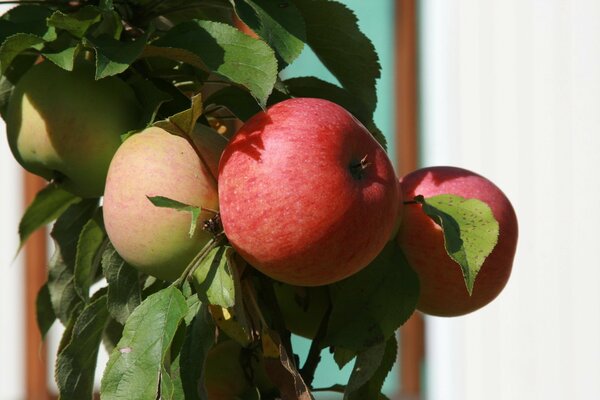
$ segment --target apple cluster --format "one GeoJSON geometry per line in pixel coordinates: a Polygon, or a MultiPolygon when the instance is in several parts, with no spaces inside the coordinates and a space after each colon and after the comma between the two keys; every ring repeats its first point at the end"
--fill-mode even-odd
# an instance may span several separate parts
{"type": "MultiPolygon", "coordinates": [[[[117,77],[94,80],[90,68],[82,66],[70,73],[46,61],[33,66],[15,86],[6,115],[8,140],[15,158],[24,168],[49,180],[82,197],[103,197],[103,214],[106,233],[122,258],[142,272],[169,281],[175,280],[214,234],[198,228],[190,235],[190,216],[174,209],[155,207],[148,197],[159,196],[201,208],[200,221],[211,219],[218,211],[226,240],[251,265],[284,286],[276,291],[281,302],[294,303],[289,293],[321,287],[344,279],[367,267],[389,241],[395,241],[421,281],[418,309],[427,314],[446,316],[464,315],[487,304],[499,294],[510,276],[518,233],[516,214],[506,196],[490,180],[468,170],[452,167],[423,168],[398,179],[384,149],[353,115],[334,102],[313,98],[295,98],[282,101],[248,119],[230,140],[201,132],[179,136],[156,125],[140,130],[140,109],[131,88],[117,77]],[[442,228],[412,200],[417,196],[431,197],[442,193],[479,199],[489,205],[499,225],[498,243],[483,264],[471,295],[466,291],[461,270],[445,251],[442,228]],[[122,142],[122,135],[133,130],[139,131],[122,142]]],[[[317,295],[308,319],[322,318],[326,296],[317,295]]],[[[314,336],[315,326],[296,328],[305,336],[314,336]]],[[[296,317],[287,320],[301,319],[307,308],[300,307],[296,317]]]]}

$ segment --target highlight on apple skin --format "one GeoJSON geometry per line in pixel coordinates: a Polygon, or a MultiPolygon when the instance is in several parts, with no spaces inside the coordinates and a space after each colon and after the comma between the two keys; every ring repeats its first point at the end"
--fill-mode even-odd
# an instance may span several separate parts
{"type": "MultiPolygon", "coordinates": [[[[189,236],[191,221],[190,213],[168,208],[155,207],[147,197],[162,196],[185,204],[216,210],[218,206],[216,180],[189,140],[156,127],[151,127],[127,139],[116,152],[109,168],[104,197],[103,212],[105,226],[108,236],[118,253],[124,260],[144,273],[166,280],[176,280],[188,264],[212,236],[198,226],[193,236],[189,236]]],[[[200,220],[212,218],[213,214],[207,211],[201,211],[200,220]]]]}
{"type": "Polygon", "coordinates": [[[420,194],[426,198],[441,194],[452,194],[467,198],[476,198],[488,204],[499,224],[499,235],[497,244],[482,266],[475,280],[472,296],[468,294],[460,266],[448,256],[444,247],[443,233],[440,227],[423,212],[420,204],[404,204],[402,212],[402,224],[397,238],[397,242],[411,266],[419,276],[420,284],[420,295],[416,309],[426,314],[438,316],[457,316],[470,313],[486,305],[496,298],[506,285],[511,273],[518,237],[518,226],[516,214],[508,198],[494,183],[482,176],[466,169],[447,166],[436,166],[417,170],[401,178],[400,185],[405,200],[410,200],[420,194]]]}
{"type": "Polygon", "coordinates": [[[234,248],[254,267],[276,280],[295,285],[316,286],[333,283],[351,275],[368,265],[382,249],[390,237],[395,224],[398,207],[401,202],[397,180],[391,163],[385,151],[362,124],[341,106],[326,100],[310,98],[296,98],[283,101],[249,119],[233,137],[222,155],[219,167],[219,192],[221,217],[225,234],[234,248]]]}
{"type": "Polygon", "coordinates": [[[138,128],[141,111],[133,90],[116,76],[95,80],[92,66],[85,63],[78,64],[72,72],[66,71],[49,61],[43,61],[29,69],[17,83],[11,95],[6,115],[8,141],[15,159],[27,170],[48,180],[54,180],[65,189],[83,197],[98,197],[102,195],[108,168],[113,155],[121,143],[121,135],[138,128]]]}

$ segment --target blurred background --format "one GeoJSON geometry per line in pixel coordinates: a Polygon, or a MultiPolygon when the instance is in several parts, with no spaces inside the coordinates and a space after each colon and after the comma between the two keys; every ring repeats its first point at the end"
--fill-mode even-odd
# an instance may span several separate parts
{"type": "MultiPolygon", "coordinates": [[[[520,221],[520,239],[513,274],[504,292],[490,305],[470,315],[457,318],[424,317],[418,314],[399,332],[400,353],[398,365],[390,375],[384,389],[390,398],[443,400],[600,399],[600,262],[597,257],[600,217],[600,2],[593,0],[383,0],[371,1],[345,0],[358,16],[362,29],[374,42],[383,63],[376,122],[386,136],[400,176],[419,166],[454,165],[473,170],[495,182],[512,201],[520,221]]],[[[53,393],[52,360],[61,329],[55,326],[45,349],[35,343],[35,324],[27,317],[35,274],[33,261],[25,265],[25,252],[14,258],[18,244],[17,227],[26,200],[23,173],[10,154],[4,133],[0,135],[0,247],[0,356],[0,400],[45,399],[53,393]]],[[[285,74],[329,77],[318,61],[308,52],[285,74]]],[[[349,370],[339,373],[330,359],[317,372],[323,385],[346,379],[349,370]]],[[[298,339],[298,347],[307,345],[298,339]]]]}

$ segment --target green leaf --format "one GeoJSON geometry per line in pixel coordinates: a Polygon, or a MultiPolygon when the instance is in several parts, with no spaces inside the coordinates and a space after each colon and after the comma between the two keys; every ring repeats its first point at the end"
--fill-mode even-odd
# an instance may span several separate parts
{"type": "Polygon", "coordinates": [[[336,363],[341,370],[345,365],[351,361],[357,356],[357,351],[345,349],[341,347],[335,347],[333,356],[336,363]]]}
{"type": "Polygon", "coordinates": [[[25,33],[35,35],[49,41],[56,39],[56,33],[54,28],[48,26],[46,22],[47,18],[52,14],[52,10],[44,6],[20,4],[4,13],[0,18],[0,43],[10,36],[19,33],[25,33]]]}
{"type": "Polygon", "coordinates": [[[58,66],[68,71],[72,71],[74,67],[76,54],[78,53],[80,42],[67,37],[69,35],[61,35],[56,41],[46,44],[41,52],[43,56],[58,66]]]}
{"type": "Polygon", "coordinates": [[[367,109],[361,99],[347,90],[338,86],[315,77],[299,77],[286,80],[283,82],[289,94],[295,97],[309,97],[325,99],[333,102],[343,107],[355,116],[371,133],[384,148],[387,148],[387,140],[383,134],[376,125],[373,119],[373,110],[367,109]]]}
{"type": "Polygon", "coordinates": [[[97,37],[85,37],[83,41],[84,45],[92,47],[95,51],[96,55],[96,70],[95,79],[99,80],[104,77],[116,75],[123,72],[136,60],[141,56],[147,41],[148,34],[138,37],[135,41],[127,42],[119,41],[108,35],[104,35],[97,37]]]}
{"type": "Polygon", "coordinates": [[[216,305],[227,308],[235,306],[235,294],[234,267],[232,259],[235,253],[232,247],[225,245],[212,248],[207,255],[201,259],[198,266],[193,273],[193,280],[201,300],[205,301],[209,304],[216,305]]]}
{"type": "Polygon", "coordinates": [[[210,95],[204,102],[204,103],[207,108],[212,105],[223,106],[233,113],[236,117],[243,121],[247,120],[254,115],[262,110],[250,93],[248,91],[236,86],[229,86],[210,95]]]}
{"type": "Polygon", "coordinates": [[[59,391],[60,398],[67,400],[92,399],[94,389],[94,377],[99,347],[102,339],[102,334],[108,318],[108,314],[106,306],[106,294],[98,297],[86,306],[78,317],[72,329],[70,342],[58,353],[56,364],[56,380],[59,391]]]}
{"type": "Polygon", "coordinates": [[[362,101],[367,110],[372,114],[375,109],[377,100],[375,83],[380,76],[380,66],[378,57],[372,42],[360,31],[355,14],[347,7],[339,2],[324,0],[293,0],[300,10],[305,20],[308,45],[312,48],[317,56],[347,90],[362,101]]]}
{"type": "Polygon", "coordinates": [[[101,391],[103,399],[109,400],[124,399],[145,399],[154,400],[159,392],[159,380],[164,361],[179,326],[186,314],[187,310],[185,299],[182,294],[177,288],[170,286],[150,296],[138,307],[133,312],[124,327],[123,335],[116,348],[110,355],[101,383],[101,391]]]}
{"type": "Polygon", "coordinates": [[[78,240],[77,245],[74,271],[75,283],[75,288],[81,298],[86,299],[89,297],[89,291],[91,286],[96,280],[97,273],[101,259],[103,246],[106,246],[107,238],[104,228],[101,209],[98,209],[93,217],[83,227],[78,240]]]}
{"type": "Polygon", "coordinates": [[[476,277],[487,256],[491,253],[498,241],[499,225],[495,218],[491,209],[487,204],[477,199],[467,199],[456,195],[444,194],[431,197],[426,199],[422,196],[418,196],[414,199],[422,205],[423,211],[442,227],[444,234],[445,248],[450,257],[460,265],[468,292],[471,296],[476,277]]]}
{"type": "Polygon", "coordinates": [[[179,364],[180,374],[185,395],[185,399],[192,400],[207,399],[206,389],[202,378],[204,369],[204,362],[207,357],[209,350],[214,344],[216,340],[215,333],[215,326],[213,320],[208,312],[206,304],[201,304],[195,317],[191,322],[187,330],[184,342],[180,352],[179,364]]]}
{"type": "Polygon", "coordinates": [[[38,292],[36,299],[36,319],[37,323],[42,339],[44,339],[46,335],[57,318],[54,312],[50,295],[47,284],[44,284],[38,292]]]}
{"type": "Polygon", "coordinates": [[[153,126],[159,127],[177,135],[189,138],[194,130],[197,121],[204,111],[201,95],[199,94],[192,97],[191,102],[191,107],[188,109],[171,116],[165,120],[159,121],[153,124],[153,126]]]}
{"type": "Polygon", "coordinates": [[[53,221],[57,218],[72,204],[82,199],[55,185],[50,184],[37,193],[33,201],[27,208],[21,219],[18,230],[20,239],[19,250],[24,244],[31,234],[37,230],[53,221]]]}
{"type": "Polygon", "coordinates": [[[140,126],[148,126],[153,123],[158,113],[160,106],[164,103],[172,100],[171,95],[161,90],[150,80],[140,76],[136,76],[128,82],[134,91],[143,111],[140,126]]]}
{"type": "Polygon", "coordinates": [[[330,286],[330,291],[332,302],[332,310],[324,343],[325,345],[342,347],[348,350],[361,351],[388,339],[413,313],[418,299],[418,278],[414,271],[410,268],[404,256],[395,242],[391,240],[373,262],[369,266],[350,277],[330,286]]]}
{"type": "Polygon", "coordinates": [[[280,67],[283,68],[286,64],[290,64],[299,56],[303,49],[306,41],[306,29],[303,18],[299,11],[293,3],[286,3],[286,7],[282,7],[280,3],[269,0],[236,0],[235,3],[236,10],[241,20],[245,22],[249,27],[269,44],[277,53],[279,57],[285,63],[280,67]]]}
{"type": "Polygon", "coordinates": [[[344,399],[352,400],[373,399],[378,398],[385,379],[391,370],[396,361],[397,351],[397,345],[396,338],[393,334],[385,343],[378,344],[359,353],[345,391],[344,399]]]}
{"type": "Polygon", "coordinates": [[[188,234],[191,239],[196,231],[197,223],[198,219],[202,211],[202,207],[193,206],[186,204],[180,202],[166,197],[160,196],[152,196],[154,197],[147,196],[148,199],[153,205],[157,207],[174,209],[178,211],[190,212],[191,216],[191,221],[190,228],[188,234]]]}
{"type": "Polygon", "coordinates": [[[107,302],[107,306],[111,316],[123,326],[131,314],[140,304],[142,300],[141,288],[138,271],[125,262],[116,251],[110,242],[104,250],[102,256],[102,263],[103,273],[108,283],[107,302]]]}
{"type": "Polygon", "coordinates": [[[54,253],[49,262],[48,280],[47,284],[54,310],[57,316],[64,325],[68,323],[74,310],[86,300],[80,296],[75,285],[75,264],[78,240],[81,232],[86,223],[91,219],[97,208],[97,199],[88,199],[71,205],[57,220],[51,232],[55,247],[54,253]]]}
{"type": "Polygon", "coordinates": [[[17,33],[7,38],[0,47],[0,73],[4,74],[15,58],[24,51],[31,48],[38,50],[41,50],[46,42],[44,38],[28,33],[17,33]]]}
{"type": "Polygon", "coordinates": [[[160,39],[154,42],[146,48],[145,56],[156,56],[169,58],[188,63],[202,69],[207,69],[249,89],[258,102],[264,107],[276,81],[278,71],[276,58],[272,49],[264,41],[251,38],[233,27],[226,24],[208,21],[195,20],[182,23],[176,26],[160,39]]]}
{"type": "Polygon", "coordinates": [[[103,11],[96,7],[87,5],[74,12],[67,14],[60,11],[56,11],[48,18],[47,22],[48,26],[51,26],[61,30],[65,30],[77,38],[82,38],[91,26],[92,26],[101,20],[103,11]]]}

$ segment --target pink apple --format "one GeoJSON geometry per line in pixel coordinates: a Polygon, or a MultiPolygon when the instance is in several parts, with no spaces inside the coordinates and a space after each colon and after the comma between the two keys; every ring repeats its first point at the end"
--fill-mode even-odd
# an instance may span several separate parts
{"type": "Polygon", "coordinates": [[[426,198],[441,194],[452,194],[467,198],[476,198],[488,204],[499,224],[499,236],[497,244],[491,254],[487,257],[476,278],[472,295],[468,294],[460,266],[448,256],[445,250],[442,230],[433,220],[424,213],[419,204],[405,204],[402,213],[402,223],[397,240],[409,263],[419,276],[420,282],[420,297],[416,308],[427,314],[441,316],[456,316],[466,314],[481,308],[496,298],[505,286],[510,276],[518,237],[518,225],[514,209],[505,194],[491,181],[473,172],[455,167],[441,166],[420,169],[409,174],[402,178],[400,183],[404,199],[411,200],[417,195],[422,195],[426,198]]]}
{"type": "Polygon", "coordinates": [[[384,150],[367,130],[348,112],[337,104],[321,99],[297,98],[281,102],[249,119],[230,141],[221,158],[219,168],[219,192],[221,216],[224,230],[233,247],[258,270],[279,281],[302,286],[316,286],[332,283],[356,273],[372,261],[390,238],[396,219],[400,198],[398,183],[391,163],[384,150]]]}
{"type": "Polygon", "coordinates": [[[194,236],[189,237],[191,214],[173,209],[156,207],[146,197],[161,196],[190,205],[213,209],[218,209],[216,180],[210,171],[210,167],[203,162],[207,157],[200,158],[197,150],[185,138],[174,135],[160,128],[152,127],[127,139],[118,149],[110,165],[105,190],[103,208],[104,221],[107,233],[113,245],[122,258],[142,272],[167,280],[175,280],[209,239],[211,235],[200,228],[201,220],[212,217],[211,212],[202,212],[194,236]]]}

